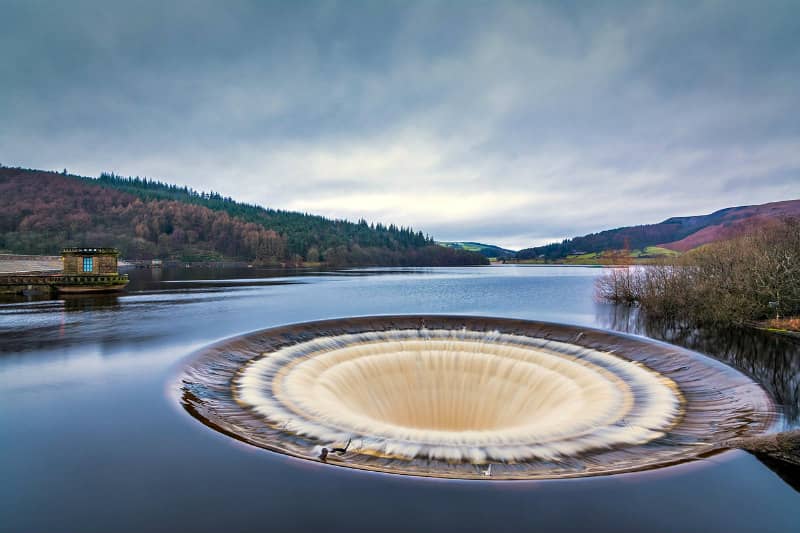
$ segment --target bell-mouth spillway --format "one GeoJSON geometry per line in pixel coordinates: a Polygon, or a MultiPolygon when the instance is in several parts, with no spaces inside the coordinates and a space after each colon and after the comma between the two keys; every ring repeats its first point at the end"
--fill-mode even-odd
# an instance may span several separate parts
{"type": "Polygon", "coordinates": [[[250,444],[289,455],[335,465],[400,474],[453,478],[504,479],[536,479],[607,474],[654,468],[701,457],[731,438],[767,433],[776,420],[776,408],[764,390],[744,374],[713,359],[682,348],[642,338],[583,327],[502,318],[428,315],[345,318],[289,325],[245,334],[202,349],[192,358],[181,379],[183,407],[208,426],[250,444]]]}

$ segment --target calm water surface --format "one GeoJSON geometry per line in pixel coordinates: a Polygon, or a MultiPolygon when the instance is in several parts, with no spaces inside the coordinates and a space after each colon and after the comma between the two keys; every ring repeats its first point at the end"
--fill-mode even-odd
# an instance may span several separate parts
{"type": "Polygon", "coordinates": [[[287,323],[355,315],[410,313],[474,314],[545,320],[628,331],[678,343],[726,360],[758,379],[785,408],[785,425],[797,425],[800,351],[797,340],[749,333],[702,332],[646,323],[632,311],[592,302],[593,280],[599,268],[498,266],[473,268],[364,270],[294,273],[260,270],[133,270],[130,291],[119,296],[75,297],[65,300],[0,302],[0,531],[322,531],[682,531],[799,531],[800,494],[754,457],[736,450],[704,460],[644,473],[571,480],[504,482],[432,480],[356,471],[296,460],[245,445],[204,427],[181,410],[176,398],[176,377],[187,355],[203,345],[238,333],[287,323]]]}

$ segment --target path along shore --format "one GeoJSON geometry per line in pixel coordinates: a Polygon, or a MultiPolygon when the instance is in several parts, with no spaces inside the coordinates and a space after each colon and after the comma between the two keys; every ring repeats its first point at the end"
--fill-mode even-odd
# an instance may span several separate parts
{"type": "Polygon", "coordinates": [[[17,274],[41,272],[56,272],[62,269],[61,256],[27,255],[0,254],[0,274],[17,274]]]}

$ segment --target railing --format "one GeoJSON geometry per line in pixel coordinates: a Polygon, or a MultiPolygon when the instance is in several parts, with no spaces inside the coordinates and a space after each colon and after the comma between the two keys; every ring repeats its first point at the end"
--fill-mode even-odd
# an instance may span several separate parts
{"type": "Polygon", "coordinates": [[[116,284],[121,283],[127,283],[129,279],[127,274],[108,275],[104,275],[63,275],[54,277],[53,282],[59,284],[88,285],[102,283],[116,284]]]}
{"type": "Polygon", "coordinates": [[[108,247],[92,248],[74,247],[62,248],[62,254],[100,254],[119,255],[119,251],[117,249],[108,247]]]}
{"type": "Polygon", "coordinates": [[[108,284],[117,284],[128,283],[129,279],[128,274],[72,275],[53,274],[49,275],[0,275],[0,285],[85,285],[108,284]]]}
{"type": "Polygon", "coordinates": [[[54,283],[56,279],[60,279],[60,276],[56,274],[45,275],[27,274],[15,274],[7,275],[0,275],[0,285],[49,285],[54,283]]]}

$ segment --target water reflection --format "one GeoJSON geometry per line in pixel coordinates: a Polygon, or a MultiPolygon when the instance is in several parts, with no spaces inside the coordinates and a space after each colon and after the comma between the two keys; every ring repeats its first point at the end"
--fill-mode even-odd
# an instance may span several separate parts
{"type": "Polygon", "coordinates": [[[93,311],[106,310],[117,310],[121,307],[118,294],[93,294],[79,295],[66,295],[62,297],[63,303],[63,310],[67,312],[93,311]]]}
{"type": "Polygon", "coordinates": [[[747,328],[705,328],[689,327],[684,324],[668,321],[648,319],[638,308],[623,305],[597,304],[597,322],[601,327],[658,339],[715,357],[750,375],[763,386],[783,408],[787,427],[798,427],[800,423],[800,340],[794,338],[747,328]]]}

